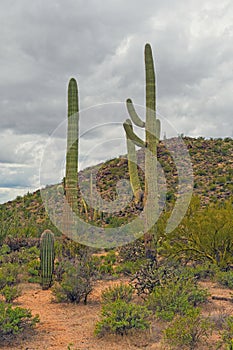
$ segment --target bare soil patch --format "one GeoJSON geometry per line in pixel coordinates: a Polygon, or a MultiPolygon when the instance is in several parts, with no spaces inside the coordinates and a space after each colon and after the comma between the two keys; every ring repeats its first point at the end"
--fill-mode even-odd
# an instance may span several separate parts
{"type": "MultiPolygon", "coordinates": [[[[94,334],[95,325],[100,316],[101,308],[100,297],[102,290],[111,285],[128,281],[125,279],[114,281],[100,281],[96,283],[94,289],[89,297],[87,305],[81,303],[76,305],[57,303],[52,302],[52,295],[50,290],[46,291],[36,284],[27,284],[23,285],[23,295],[17,299],[17,306],[25,307],[32,310],[33,315],[39,314],[40,322],[37,326],[34,332],[18,337],[16,342],[10,344],[6,344],[0,348],[2,350],[67,350],[69,345],[72,350],[129,350],[133,349],[158,350],[166,349],[161,342],[161,331],[166,324],[157,321],[152,324],[151,329],[145,332],[137,332],[124,337],[111,335],[106,336],[102,338],[97,338],[94,334]]],[[[210,295],[209,301],[203,308],[203,314],[215,318],[221,318],[224,314],[233,315],[233,303],[226,301],[212,300],[210,295]]],[[[202,287],[208,288],[211,294],[216,296],[229,297],[231,292],[227,289],[220,288],[216,283],[206,281],[200,283],[202,287]]],[[[217,329],[210,338],[209,343],[199,347],[199,349],[215,349],[216,342],[220,339],[217,329]]]]}

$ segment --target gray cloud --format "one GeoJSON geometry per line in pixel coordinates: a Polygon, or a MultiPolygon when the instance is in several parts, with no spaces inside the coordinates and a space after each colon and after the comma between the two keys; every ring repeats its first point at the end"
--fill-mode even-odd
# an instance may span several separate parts
{"type": "MultiPolygon", "coordinates": [[[[24,164],[40,155],[47,138],[64,119],[66,114],[66,97],[68,80],[72,75],[78,79],[80,100],[82,110],[97,104],[113,102],[123,102],[129,96],[138,104],[144,105],[144,74],[143,49],[146,42],[150,42],[153,49],[157,71],[158,111],[168,119],[180,133],[192,136],[218,137],[233,136],[232,120],[233,60],[232,40],[233,36],[233,3],[229,0],[218,1],[214,0],[194,0],[166,1],[150,0],[142,2],[115,0],[67,0],[66,2],[57,0],[34,2],[23,0],[17,2],[2,0],[0,16],[1,25],[0,40],[1,44],[0,59],[0,100],[1,142],[0,159],[1,163],[24,164]],[[29,146],[36,141],[39,150],[29,146]],[[21,149],[21,153],[17,155],[14,149],[21,149]]],[[[31,161],[31,173],[25,168],[18,169],[18,178],[9,173],[9,186],[34,185],[38,172],[39,159],[31,161]],[[25,183],[21,179],[20,170],[24,172],[25,183]]],[[[126,114],[116,117],[113,112],[105,119],[104,115],[93,118],[84,118],[80,121],[82,130],[86,130],[99,123],[125,120],[126,114]]],[[[3,180],[10,168],[5,168],[5,172],[0,178],[0,187],[5,188],[6,184],[3,180]]],[[[4,201],[9,192],[4,190],[4,201]]],[[[96,140],[93,135],[93,145],[96,140]]]]}

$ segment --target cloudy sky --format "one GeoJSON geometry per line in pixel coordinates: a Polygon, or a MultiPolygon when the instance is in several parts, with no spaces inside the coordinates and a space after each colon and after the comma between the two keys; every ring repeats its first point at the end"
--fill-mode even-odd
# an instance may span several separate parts
{"type": "Polygon", "coordinates": [[[191,136],[218,137],[233,137],[232,115],[233,103],[232,95],[233,87],[233,0],[147,0],[143,1],[121,0],[41,0],[37,1],[21,0],[1,0],[0,11],[1,30],[0,35],[0,122],[0,202],[4,202],[41,186],[40,173],[46,172],[51,175],[50,182],[62,178],[61,164],[64,163],[66,100],[68,79],[73,76],[78,80],[80,102],[80,106],[84,113],[80,118],[80,126],[83,136],[80,141],[80,155],[80,168],[101,159],[124,153],[125,146],[121,124],[127,116],[122,103],[130,96],[138,105],[144,105],[144,73],[143,52],[145,43],[149,41],[153,50],[157,75],[158,112],[171,124],[176,132],[191,136]]]}

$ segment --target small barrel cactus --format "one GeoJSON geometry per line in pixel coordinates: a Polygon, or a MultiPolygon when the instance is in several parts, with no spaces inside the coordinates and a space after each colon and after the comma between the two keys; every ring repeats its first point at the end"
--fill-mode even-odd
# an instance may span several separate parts
{"type": "Polygon", "coordinates": [[[41,271],[41,281],[42,289],[47,289],[51,286],[52,282],[52,277],[54,269],[54,260],[55,256],[54,247],[54,235],[51,230],[46,230],[42,233],[40,243],[40,249],[41,271]]]}

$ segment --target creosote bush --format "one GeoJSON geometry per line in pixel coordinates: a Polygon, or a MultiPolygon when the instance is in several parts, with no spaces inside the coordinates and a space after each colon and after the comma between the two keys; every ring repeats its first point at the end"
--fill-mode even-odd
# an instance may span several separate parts
{"type": "Polygon", "coordinates": [[[17,264],[8,263],[6,264],[2,264],[2,266],[0,268],[0,289],[3,289],[6,285],[11,286],[15,285],[20,282],[20,276],[19,276],[21,269],[17,264]]]}
{"type": "Polygon", "coordinates": [[[27,237],[17,237],[9,236],[9,235],[5,238],[4,243],[4,244],[8,245],[11,251],[18,251],[22,248],[25,247],[23,248],[39,247],[39,238],[27,237]]]}
{"type": "Polygon", "coordinates": [[[193,275],[196,279],[201,280],[210,279],[214,279],[216,275],[219,270],[219,269],[216,265],[206,262],[208,263],[196,264],[195,266],[191,267],[187,267],[187,268],[190,273],[190,275],[193,275]]]}
{"type": "Polygon", "coordinates": [[[192,308],[185,316],[178,315],[169,325],[164,332],[164,336],[165,342],[171,346],[171,349],[185,349],[189,350],[198,349],[198,344],[202,341],[207,339],[210,334],[212,330],[213,325],[211,323],[207,318],[203,318],[200,314],[200,310],[196,308],[196,309],[192,308]]]}
{"type": "Polygon", "coordinates": [[[79,303],[83,299],[85,304],[87,301],[87,297],[92,290],[92,286],[91,271],[90,267],[87,262],[76,259],[67,263],[64,267],[64,272],[62,276],[61,282],[55,283],[52,289],[53,294],[57,302],[66,302],[79,303]]]}
{"type": "Polygon", "coordinates": [[[122,283],[113,287],[110,287],[106,289],[102,292],[101,299],[102,297],[102,302],[106,304],[107,303],[116,302],[114,301],[121,300],[126,302],[130,302],[132,300],[133,288],[133,287],[122,283]]]}
{"type": "Polygon", "coordinates": [[[39,322],[39,316],[37,315],[33,317],[30,310],[24,308],[18,307],[13,308],[12,305],[4,303],[5,302],[0,302],[0,343],[7,339],[13,337],[18,334],[23,332],[30,328],[34,328],[35,324],[39,322]]]}
{"type": "Polygon", "coordinates": [[[152,293],[148,297],[146,303],[149,309],[155,312],[156,316],[164,320],[171,321],[177,314],[181,315],[185,315],[190,312],[192,308],[202,303],[207,301],[208,294],[206,290],[199,287],[193,279],[187,279],[181,276],[179,280],[177,277],[177,279],[166,284],[155,287],[152,293]]]}
{"type": "Polygon", "coordinates": [[[133,276],[140,270],[141,266],[145,264],[146,262],[145,258],[144,260],[137,259],[136,261],[129,261],[121,262],[120,264],[115,267],[115,273],[120,274],[121,274],[132,277],[133,276]]]}
{"type": "Polygon", "coordinates": [[[14,286],[10,286],[6,285],[3,289],[0,290],[0,294],[5,298],[6,303],[10,303],[12,302],[18,297],[22,294],[21,288],[18,285],[14,286]]]}
{"type": "Polygon", "coordinates": [[[131,330],[144,330],[149,327],[149,323],[147,319],[149,317],[150,313],[146,307],[127,302],[123,300],[117,300],[114,302],[108,303],[103,306],[102,310],[102,314],[101,321],[97,322],[95,330],[95,334],[101,336],[105,335],[106,333],[110,333],[123,335],[127,334],[131,330]]]}
{"type": "Polygon", "coordinates": [[[121,284],[105,289],[102,293],[102,302],[103,304],[102,309],[101,320],[96,324],[95,333],[97,335],[102,336],[108,333],[118,334],[122,335],[127,334],[129,330],[139,329],[144,330],[149,327],[149,323],[148,318],[151,313],[145,306],[137,305],[131,302],[133,293],[133,287],[122,283],[121,284]]]}
{"type": "Polygon", "coordinates": [[[222,341],[222,342],[225,346],[226,344],[226,350],[232,350],[233,348],[233,316],[229,316],[224,320],[223,331],[221,335],[222,341]]]}
{"type": "Polygon", "coordinates": [[[217,279],[218,283],[225,287],[230,288],[228,289],[233,289],[233,271],[221,271],[217,273],[217,279]]]}

